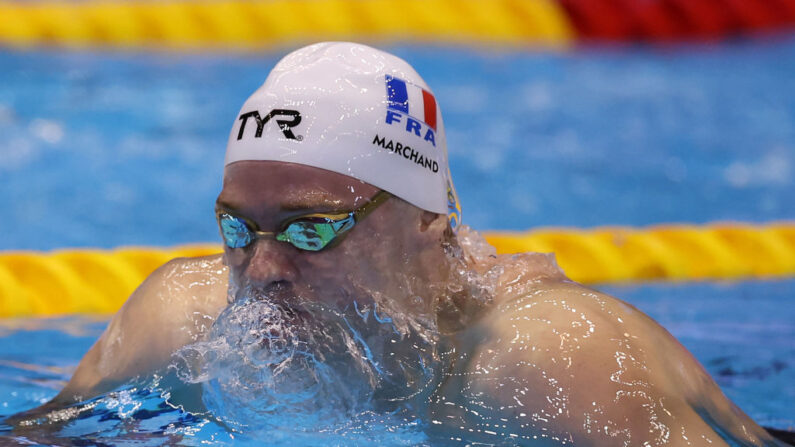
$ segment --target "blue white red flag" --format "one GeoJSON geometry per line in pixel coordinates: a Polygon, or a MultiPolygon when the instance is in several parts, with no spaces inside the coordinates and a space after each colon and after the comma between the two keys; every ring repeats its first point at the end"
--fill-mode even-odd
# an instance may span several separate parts
{"type": "Polygon", "coordinates": [[[425,122],[431,129],[436,130],[437,118],[437,110],[436,101],[433,95],[420,87],[393,76],[387,75],[386,80],[388,107],[390,109],[404,113],[414,118],[425,122]]]}

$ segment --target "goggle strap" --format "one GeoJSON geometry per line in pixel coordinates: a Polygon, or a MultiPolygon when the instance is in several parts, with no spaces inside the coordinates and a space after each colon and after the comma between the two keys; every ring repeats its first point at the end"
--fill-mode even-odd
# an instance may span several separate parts
{"type": "Polygon", "coordinates": [[[359,221],[364,218],[381,204],[389,198],[392,195],[386,191],[382,190],[378,193],[366,204],[353,212],[355,221],[359,221]]]}

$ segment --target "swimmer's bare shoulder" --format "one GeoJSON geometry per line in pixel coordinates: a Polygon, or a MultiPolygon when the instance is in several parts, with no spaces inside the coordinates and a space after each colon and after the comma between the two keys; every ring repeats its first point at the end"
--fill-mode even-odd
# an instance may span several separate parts
{"type": "Polygon", "coordinates": [[[82,359],[69,383],[52,402],[64,404],[89,398],[108,391],[139,376],[150,376],[168,365],[174,352],[181,347],[197,340],[211,327],[214,320],[227,303],[228,270],[222,263],[221,254],[201,257],[173,259],[156,270],[138,287],[114,316],[103,334],[82,359]]]}
{"type": "Polygon", "coordinates": [[[631,305],[568,280],[548,255],[524,254],[499,258],[503,272],[499,281],[494,306],[479,323],[461,334],[460,346],[469,347],[466,363],[458,365],[454,380],[446,385],[444,409],[437,415],[467,427],[478,427],[483,442],[494,442],[496,438],[513,437],[520,445],[546,439],[552,445],[669,445],[728,445],[718,432],[753,445],[777,445],[767,433],[727,399],[697,360],[661,326],[631,305]]]}

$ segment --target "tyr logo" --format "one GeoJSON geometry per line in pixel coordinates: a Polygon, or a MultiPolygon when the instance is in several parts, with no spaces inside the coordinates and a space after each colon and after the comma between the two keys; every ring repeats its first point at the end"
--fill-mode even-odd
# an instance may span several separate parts
{"type": "Polygon", "coordinates": [[[241,122],[237,140],[241,140],[244,134],[246,123],[251,116],[255,119],[257,127],[254,137],[260,139],[265,125],[271,118],[279,116],[286,117],[290,119],[281,119],[277,118],[276,121],[285,138],[300,141],[304,138],[301,136],[296,136],[291,129],[300,124],[302,118],[299,112],[294,110],[278,109],[274,109],[262,118],[257,110],[241,114],[239,118],[241,122]]]}

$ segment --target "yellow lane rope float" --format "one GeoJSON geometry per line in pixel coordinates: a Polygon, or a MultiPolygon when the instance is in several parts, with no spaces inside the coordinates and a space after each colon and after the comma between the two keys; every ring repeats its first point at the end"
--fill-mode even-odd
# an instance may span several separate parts
{"type": "Polygon", "coordinates": [[[474,42],[501,44],[556,46],[564,45],[572,39],[573,30],[561,6],[555,0],[491,0],[485,8],[482,0],[405,0],[398,2],[387,0],[278,0],[266,1],[234,0],[204,1],[200,0],[128,1],[88,0],[77,2],[51,1],[24,2],[0,0],[0,45],[23,46],[53,45],[68,47],[104,47],[206,50],[216,48],[258,49],[319,40],[420,41],[442,43],[474,42]]]}
{"type": "MultiPolygon", "coordinates": [[[[733,280],[755,278],[790,277],[795,275],[795,222],[786,222],[764,225],[733,224],[689,225],[668,225],[641,229],[621,227],[606,227],[586,230],[574,229],[539,229],[524,233],[486,233],[486,238],[501,253],[534,251],[555,253],[560,265],[572,279],[585,283],[608,283],[656,280],[733,280]]],[[[112,250],[67,249],[50,252],[0,252],[0,317],[81,313],[113,313],[145,277],[160,265],[175,257],[204,255],[221,252],[220,245],[208,244],[165,248],[123,248],[112,250]]]]}

